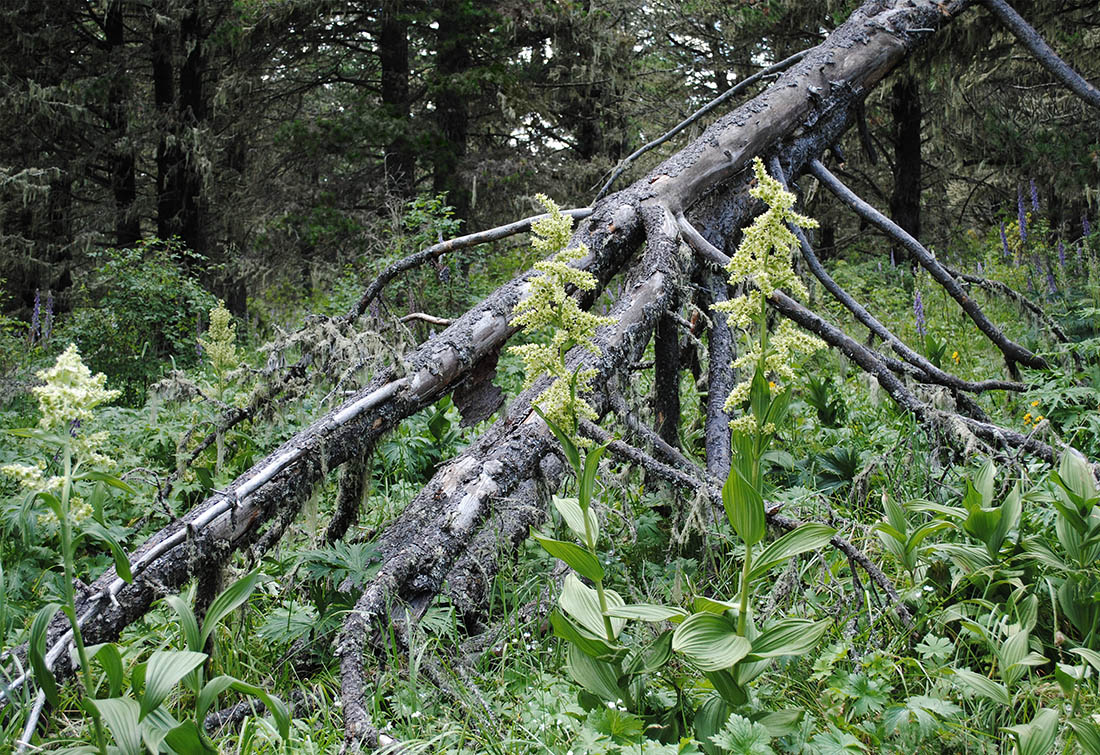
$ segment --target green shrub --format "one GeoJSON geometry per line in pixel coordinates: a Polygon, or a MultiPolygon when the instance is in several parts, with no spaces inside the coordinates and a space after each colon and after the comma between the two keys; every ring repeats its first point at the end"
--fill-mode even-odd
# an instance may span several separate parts
{"type": "Polygon", "coordinates": [[[202,321],[208,311],[217,305],[215,297],[201,286],[195,275],[205,263],[205,258],[187,250],[180,242],[151,239],[128,249],[108,249],[90,254],[96,266],[74,289],[74,309],[61,337],[76,342],[92,370],[105,373],[112,384],[123,390],[122,401],[129,405],[138,405],[144,400],[147,388],[169,368],[169,362],[180,368],[192,367],[199,360],[196,339],[202,332],[202,321]]]}

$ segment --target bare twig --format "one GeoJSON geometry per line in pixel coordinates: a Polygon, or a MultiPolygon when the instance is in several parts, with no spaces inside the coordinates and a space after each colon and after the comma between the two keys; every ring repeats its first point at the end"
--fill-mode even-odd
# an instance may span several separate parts
{"type": "Polygon", "coordinates": [[[1094,108],[1100,109],[1100,91],[1065,63],[1034,28],[1029,25],[1005,0],[980,0],[994,14],[1033,55],[1039,63],[1075,94],[1094,108]]]}
{"type": "Polygon", "coordinates": [[[991,322],[974,300],[967,296],[956,279],[950,275],[929,251],[905,231],[859,197],[833,175],[820,161],[816,159],[810,162],[810,171],[818,180],[862,217],[905,248],[953,298],[981,331],[1000,349],[1011,371],[1015,371],[1015,364],[1020,363],[1033,368],[1044,368],[1048,366],[1045,360],[1006,337],[996,325],[991,322]]]}

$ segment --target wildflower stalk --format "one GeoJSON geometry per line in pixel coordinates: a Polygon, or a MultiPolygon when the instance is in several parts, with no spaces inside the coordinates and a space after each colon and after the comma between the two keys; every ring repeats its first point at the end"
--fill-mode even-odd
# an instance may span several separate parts
{"type": "Polygon", "coordinates": [[[745,545],[739,594],[738,635],[747,635],[754,546],[764,538],[763,478],[761,461],[789,407],[790,388],[779,388],[769,379],[792,381],[795,376],[792,363],[794,351],[812,352],[824,346],[819,340],[800,331],[788,321],[782,319],[772,335],[767,326],[768,298],[777,289],[786,289],[803,298],[809,294],[791,267],[791,255],[798,241],[787,224],[804,228],[817,226],[815,221],[793,211],[795,197],[765,171],[762,161],[754,160],[757,184],[750,192],[769,206],[745,232],[743,240],[727,267],[731,284],[749,282],[754,287],[741,297],[713,306],[726,313],[732,325],[749,334],[755,327],[755,342],[733,365],[734,369],[752,368],[752,377],[735,386],[725,405],[730,412],[748,405],[748,410],[730,423],[734,433],[732,447],[739,450],[723,490],[723,502],[731,525],[745,545]]]}

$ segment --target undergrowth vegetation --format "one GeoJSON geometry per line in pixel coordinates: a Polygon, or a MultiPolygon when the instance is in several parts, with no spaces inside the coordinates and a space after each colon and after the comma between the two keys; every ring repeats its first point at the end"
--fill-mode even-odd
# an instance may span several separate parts
{"type": "MultiPolygon", "coordinates": [[[[1072,342],[1053,348],[1048,323],[996,292],[972,285],[971,293],[1012,338],[1044,353],[1055,368],[1025,373],[1026,393],[982,394],[976,401],[997,422],[1070,447],[1053,467],[1023,456],[988,459],[918,425],[847,359],[771,322],[761,297],[729,305],[743,331],[732,470],[718,508],[623,461],[584,434],[586,374],[566,369],[564,356],[608,321],[568,309],[564,285],[591,286],[559,258],[539,268],[560,278],[518,316],[531,329],[516,352],[502,354],[495,382],[511,397],[543,371],[557,379],[542,408],[559,439],[568,474],[544,527],[493,581],[489,612],[473,628],[442,598],[420,609],[404,641],[388,637],[367,707],[404,751],[451,753],[777,753],[1100,752],[1100,495],[1087,461],[1100,457],[1100,233],[1050,229],[1037,206],[967,236],[938,255],[963,272],[1006,284],[1042,306],[1072,342]],[[898,604],[849,554],[829,545],[835,537],[851,543],[880,567],[901,598],[898,604]],[[804,525],[786,531],[766,521],[776,511],[804,525]]],[[[341,540],[327,543],[325,529],[339,493],[335,469],[273,549],[240,554],[213,595],[167,595],[116,642],[84,647],[76,631],[79,679],[53,682],[41,656],[45,623],[59,606],[75,625],[74,579],[88,583],[113,564],[124,577],[128,550],[249,468],[254,461],[366,382],[383,359],[430,335],[379,309],[338,347],[358,360],[323,379],[296,385],[275,406],[225,430],[226,414],[247,407],[275,371],[301,353],[303,341],[267,328],[290,305],[338,313],[355,301],[356,281],[337,270],[336,302],[287,302],[274,290],[254,320],[237,322],[197,281],[200,265],[173,244],[103,253],[69,313],[48,312],[50,328],[0,321],[1,426],[26,429],[0,437],[0,652],[29,642],[28,667],[6,663],[4,685],[29,674],[0,716],[3,743],[15,743],[42,688],[51,712],[32,737],[36,749],[98,752],[336,752],[342,740],[335,634],[379,564],[376,537],[436,471],[476,436],[448,397],[409,419],[379,444],[369,467],[357,525],[341,540]]],[[[999,353],[924,275],[870,240],[829,265],[837,281],[935,364],[970,380],[1004,374],[999,353]]],[[[532,253],[469,254],[395,283],[402,311],[459,312],[532,253]]],[[[762,173],[762,195],[778,212],[752,259],[772,266],[774,285],[802,292],[855,334],[858,326],[820,291],[777,263],[791,246],[781,221],[803,221],[762,173]]],[[[392,251],[395,259],[457,229],[438,198],[411,204],[392,251]]],[[[706,397],[690,378],[681,381],[680,447],[700,461],[706,397]]],[[[651,346],[625,390],[644,420],[653,379],[651,346]]],[[[569,228],[537,226],[538,254],[561,253],[569,228]]],[[[767,277],[737,257],[738,279],[767,277]]],[[[935,403],[951,396],[917,386],[935,403]]],[[[325,328],[299,310],[307,327],[325,328]]]]}

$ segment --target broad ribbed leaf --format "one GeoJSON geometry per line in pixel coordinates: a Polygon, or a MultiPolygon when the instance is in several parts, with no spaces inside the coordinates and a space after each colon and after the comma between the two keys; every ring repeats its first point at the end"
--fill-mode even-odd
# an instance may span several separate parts
{"type": "Polygon", "coordinates": [[[586,550],[574,544],[541,536],[536,534],[535,538],[546,551],[556,558],[560,559],[582,576],[593,581],[602,580],[604,572],[596,557],[586,550]]]}
{"type": "Polygon", "coordinates": [[[1068,722],[1070,726],[1073,730],[1082,749],[1088,755],[1100,755],[1100,726],[1086,720],[1074,719],[1068,722]]]}
{"type": "Polygon", "coordinates": [[[108,679],[110,697],[117,697],[121,692],[124,676],[123,662],[117,645],[109,642],[86,647],[86,652],[89,659],[98,659],[108,679]]]}
{"type": "Polygon", "coordinates": [[[28,644],[28,653],[35,679],[44,694],[51,705],[56,707],[59,703],[55,678],[45,661],[45,648],[47,631],[50,622],[61,605],[56,603],[51,603],[42,607],[36,614],[31,626],[28,644]]]}
{"type": "Polygon", "coordinates": [[[251,572],[237,581],[221,593],[212,601],[203,620],[200,634],[204,646],[207,639],[222,620],[246,601],[258,584],[269,579],[266,575],[256,572],[251,572]]]}
{"type": "Polygon", "coordinates": [[[1085,648],[1074,648],[1069,651],[1080,656],[1096,669],[1100,673],[1100,652],[1085,648]]]}
{"type": "Polygon", "coordinates": [[[982,675],[966,670],[956,670],[953,674],[963,687],[1002,706],[1009,706],[1011,701],[1007,688],[1003,685],[982,675]]]}
{"type": "Polygon", "coordinates": [[[93,520],[87,520],[82,527],[84,535],[107,545],[112,554],[117,575],[126,583],[131,583],[133,579],[127,554],[120,544],[107,528],[93,520]]]}
{"type": "Polygon", "coordinates": [[[660,635],[652,643],[636,652],[623,669],[625,674],[648,674],[661,670],[667,663],[671,656],[672,630],[667,630],[660,635]]]}
{"type": "Polygon", "coordinates": [[[197,717],[201,723],[205,718],[206,713],[220,694],[229,689],[258,698],[264,705],[275,721],[280,734],[284,740],[289,738],[290,715],[286,705],[278,698],[270,694],[262,688],[242,681],[233,677],[223,675],[210,680],[203,688],[199,695],[197,703],[197,717]]]}
{"type": "Polygon", "coordinates": [[[73,478],[74,481],[90,480],[102,482],[110,486],[131,494],[136,494],[136,491],[124,481],[119,478],[112,475],[96,471],[88,471],[78,475],[73,478]]]}
{"type": "Polygon", "coordinates": [[[217,753],[216,749],[212,748],[203,736],[199,728],[194,721],[187,720],[165,733],[164,741],[175,753],[188,753],[188,755],[201,755],[207,753],[217,753]]]}
{"type": "Polygon", "coordinates": [[[987,458],[974,477],[973,486],[977,493],[979,494],[982,507],[988,508],[993,506],[993,500],[996,472],[996,468],[991,458],[987,458]]]}
{"type": "Polygon", "coordinates": [[[573,533],[582,543],[586,542],[585,519],[587,518],[593,546],[598,542],[599,534],[599,526],[597,518],[591,508],[584,512],[576,498],[562,498],[555,496],[551,499],[555,507],[561,515],[566,524],[573,533]]]}
{"type": "Polygon", "coordinates": [[[753,560],[749,576],[750,582],[763,575],[772,568],[780,565],[796,555],[821,548],[828,544],[836,530],[823,524],[809,523],[801,526],[772,542],[753,560]]]}
{"type": "Polygon", "coordinates": [[[1058,731],[1058,714],[1052,709],[1040,709],[1035,718],[1030,723],[1009,727],[1005,727],[1001,730],[1011,733],[1016,742],[1019,755],[1049,755],[1054,744],[1058,731]]]}
{"type": "Polygon", "coordinates": [[[179,596],[167,596],[164,601],[176,612],[186,648],[194,652],[201,652],[204,646],[205,641],[200,632],[197,620],[190,605],[179,596]]]}
{"type": "Polygon", "coordinates": [[[168,696],[181,679],[207,659],[207,654],[190,651],[154,651],[146,665],[145,672],[145,689],[141,697],[140,718],[144,718],[150,712],[159,706],[168,696]]]}
{"type": "Polygon", "coordinates": [[[140,708],[139,704],[131,698],[111,698],[107,699],[89,699],[88,704],[93,705],[113,737],[121,755],[142,755],[143,751],[139,714],[140,708]]]}
{"type": "Polygon", "coordinates": [[[586,453],[583,469],[578,485],[579,500],[586,506],[591,503],[594,491],[595,479],[598,469],[599,461],[607,449],[606,445],[593,448],[586,453]]]}
{"type": "Polygon", "coordinates": [[[652,604],[627,604],[619,607],[609,607],[607,614],[614,617],[630,620],[638,620],[650,622],[657,622],[667,620],[676,623],[682,622],[689,614],[681,608],[663,606],[652,604]]]}
{"type": "Polygon", "coordinates": [[[1067,490],[1075,495],[1082,503],[1097,497],[1098,494],[1095,481],[1088,463],[1078,452],[1072,449],[1067,449],[1063,456],[1058,469],[1058,479],[1067,490]]]}
{"type": "Polygon", "coordinates": [[[802,655],[814,648],[828,627],[826,621],[818,622],[802,619],[787,619],[778,622],[762,631],[751,643],[751,656],[752,660],[792,655],[802,655]]]}
{"type": "Polygon", "coordinates": [[[703,612],[717,614],[723,614],[728,611],[738,612],[739,607],[736,603],[709,598],[702,596],[696,596],[693,601],[692,607],[694,612],[703,612]]]}
{"type": "Polygon", "coordinates": [[[609,662],[613,662],[622,658],[626,653],[626,649],[606,641],[604,633],[596,635],[581,627],[559,611],[555,610],[550,615],[550,622],[556,636],[568,642],[592,658],[609,662]]]}
{"type": "Polygon", "coordinates": [[[765,512],[763,500],[760,494],[734,464],[722,489],[723,503],[730,523],[734,530],[749,547],[763,539],[765,532],[765,512]]]}
{"type": "MultiPolygon", "coordinates": [[[[586,586],[573,574],[568,574],[563,583],[563,589],[558,602],[562,610],[584,628],[599,637],[606,637],[605,625],[596,590],[586,586]]],[[[604,590],[605,597],[609,611],[614,608],[621,608],[625,603],[614,590],[604,590]]],[[[625,624],[625,618],[610,618],[614,638],[618,636],[625,624]]]]}
{"type": "Polygon", "coordinates": [[[585,689],[604,700],[614,702],[624,697],[624,692],[618,685],[618,669],[617,665],[594,659],[585,654],[571,644],[567,652],[567,668],[574,680],[585,689]]]}
{"type": "Polygon", "coordinates": [[[536,405],[532,405],[532,408],[545,423],[558,440],[562,447],[568,461],[579,478],[582,473],[582,469],[580,455],[578,449],[566,433],[554,423],[548,419],[541,409],[536,405]]]}
{"type": "Polygon", "coordinates": [[[673,637],[673,650],[684,655],[703,671],[712,671],[729,668],[746,656],[750,649],[750,642],[745,638],[737,634],[735,624],[725,616],[708,613],[697,613],[689,617],[676,628],[673,637]]]}

